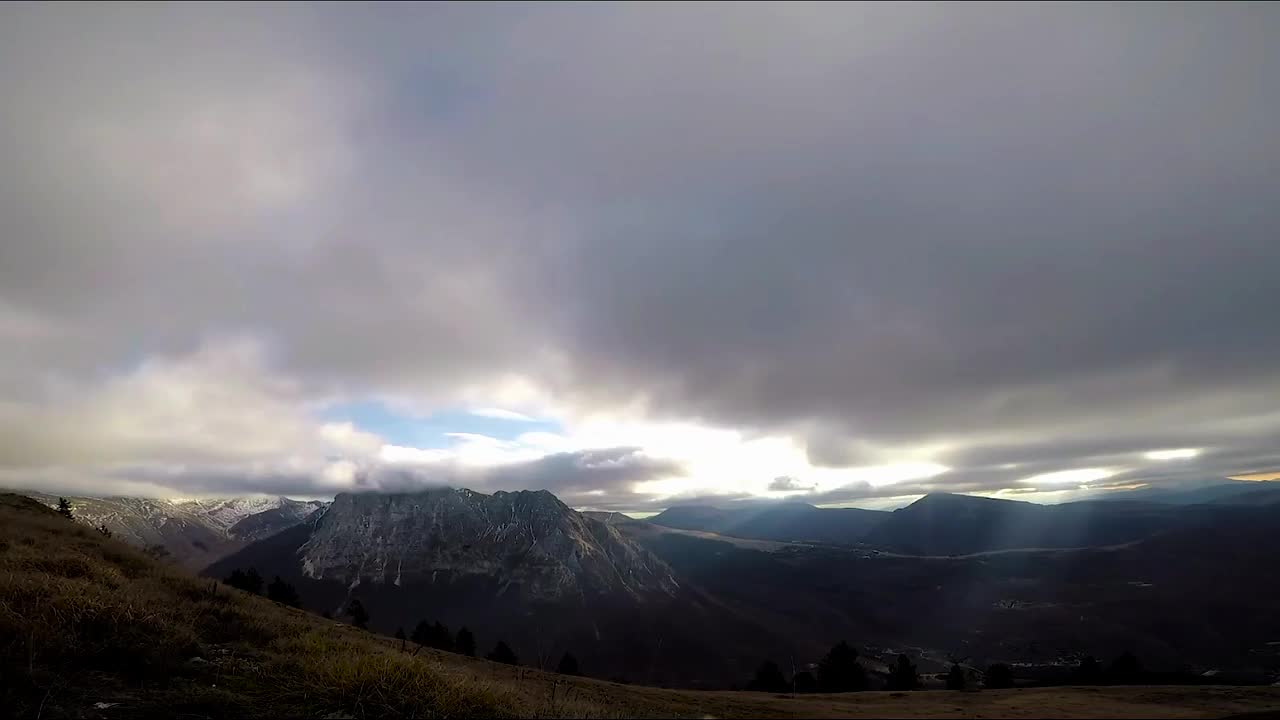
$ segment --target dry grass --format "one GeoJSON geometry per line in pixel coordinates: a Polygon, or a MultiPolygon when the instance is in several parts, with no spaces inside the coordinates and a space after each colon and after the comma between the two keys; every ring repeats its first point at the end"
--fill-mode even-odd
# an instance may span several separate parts
{"type": "Polygon", "coordinates": [[[864,693],[791,697],[756,693],[676,691],[572,678],[433,651],[409,655],[394,641],[180,573],[88,528],[67,521],[36,502],[13,495],[0,495],[0,716],[43,718],[180,717],[192,718],[325,717],[1016,717],[1215,717],[1280,709],[1280,688],[1062,688],[980,692],[864,693]],[[95,703],[118,703],[106,709],[94,709],[95,703]]]}

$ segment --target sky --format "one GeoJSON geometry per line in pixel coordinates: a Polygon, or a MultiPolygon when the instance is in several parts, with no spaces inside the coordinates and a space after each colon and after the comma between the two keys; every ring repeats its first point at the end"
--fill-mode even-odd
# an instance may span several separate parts
{"type": "Polygon", "coordinates": [[[1120,488],[1280,471],[1280,85],[1275,79],[1280,7],[1272,4],[358,4],[6,4],[0,9],[0,485],[85,494],[332,496],[336,492],[466,485],[480,491],[547,488],[575,507],[645,512],[696,499],[792,498],[825,505],[890,506],[936,490],[1055,502],[1120,488]]]}

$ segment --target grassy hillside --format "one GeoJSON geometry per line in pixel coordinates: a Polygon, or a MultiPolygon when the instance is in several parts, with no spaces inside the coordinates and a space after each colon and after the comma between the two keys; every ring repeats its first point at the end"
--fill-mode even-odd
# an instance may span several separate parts
{"type": "Polygon", "coordinates": [[[182,574],[80,524],[68,522],[37,502],[11,494],[0,496],[0,709],[21,718],[201,717],[649,717],[931,717],[964,716],[1011,717],[1215,717],[1280,707],[1280,688],[1064,688],[1012,691],[888,693],[789,697],[755,693],[672,691],[566,677],[430,651],[402,653],[397,642],[182,574]]]}
{"type": "Polygon", "coordinates": [[[19,716],[93,717],[95,703],[115,703],[131,717],[143,715],[210,717],[322,716],[334,712],[363,716],[500,716],[592,713],[592,707],[537,707],[491,682],[477,681],[443,666],[437,658],[410,657],[376,636],[161,566],[124,544],[68,521],[28,497],[0,495],[0,640],[4,678],[0,706],[16,710],[19,716]]]}

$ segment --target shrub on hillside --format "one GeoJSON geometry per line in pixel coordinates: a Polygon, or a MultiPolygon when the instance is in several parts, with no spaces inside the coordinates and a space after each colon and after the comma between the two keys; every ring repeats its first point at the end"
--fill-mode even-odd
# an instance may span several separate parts
{"type": "Polygon", "coordinates": [[[247,571],[237,568],[224,580],[227,585],[248,592],[255,594],[261,594],[263,587],[263,580],[255,568],[251,568],[247,571]]]}
{"type": "Polygon", "coordinates": [[[556,672],[565,675],[571,675],[575,676],[580,674],[579,665],[577,659],[570,653],[566,651],[563,655],[558,664],[556,672]]]}
{"type": "Polygon", "coordinates": [[[905,654],[900,654],[895,664],[890,670],[886,683],[886,690],[915,690],[919,688],[919,679],[916,667],[905,654]]]}
{"type": "Polygon", "coordinates": [[[475,656],[476,645],[474,636],[469,629],[464,626],[458,632],[454,641],[455,652],[462,655],[469,656],[475,656]]]}
{"type": "Polygon", "coordinates": [[[1012,670],[1009,665],[1001,663],[997,663],[989,666],[984,678],[984,687],[992,689],[997,689],[1012,688],[1014,684],[1012,670]]]}
{"type": "Polygon", "coordinates": [[[819,663],[817,670],[817,683],[820,692],[845,692],[858,691],[867,689],[867,678],[864,670],[858,662],[858,652],[844,640],[832,647],[819,663]]]}
{"type": "Polygon", "coordinates": [[[785,677],[776,663],[766,660],[759,666],[754,677],[747,685],[747,690],[766,692],[785,692],[790,689],[785,677]]]}
{"type": "Polygon", "coordinates": [[[273,580],[267,587],[267,595],[268,599],[296,608],[301,608],[302,604],[299,596],[294,586],[282,580],[279,576],[275,576],[273,580]]]}
{"type": "Polygon", "coordinates": [[[492,651],[486,655],[486,659],[495,662],[513,665],[518,665],[518,659],[515,653],[505,642],[500,640],[492,651]]]}
{"type": "Polygon", "coordinates": [[[350,601],[344,614],[351,618],[353,625],[358,628],[365,629],[368,627],[369,615],[359,598],[350,601]]]}

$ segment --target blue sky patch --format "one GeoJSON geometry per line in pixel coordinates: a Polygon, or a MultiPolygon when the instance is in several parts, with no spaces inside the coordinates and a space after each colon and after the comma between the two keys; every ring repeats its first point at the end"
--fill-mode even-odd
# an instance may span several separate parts
{"type": "Polygon", "coordinates": [[[519,435],[530,432],[561,432],[563,427],[557,422],[537,419],[530,421],[480,416],[463,409],[454,409],[423,416],[401,413],[376,400],[367,400],[330,406],[321,412],[321,418],[328,422],[350,422],[361,430],[377,434],[391,444],[423,448],[446,448],[454,444],[446,433],[468,433],[484,435],[503,440],[513,440],[519,435]]]}

